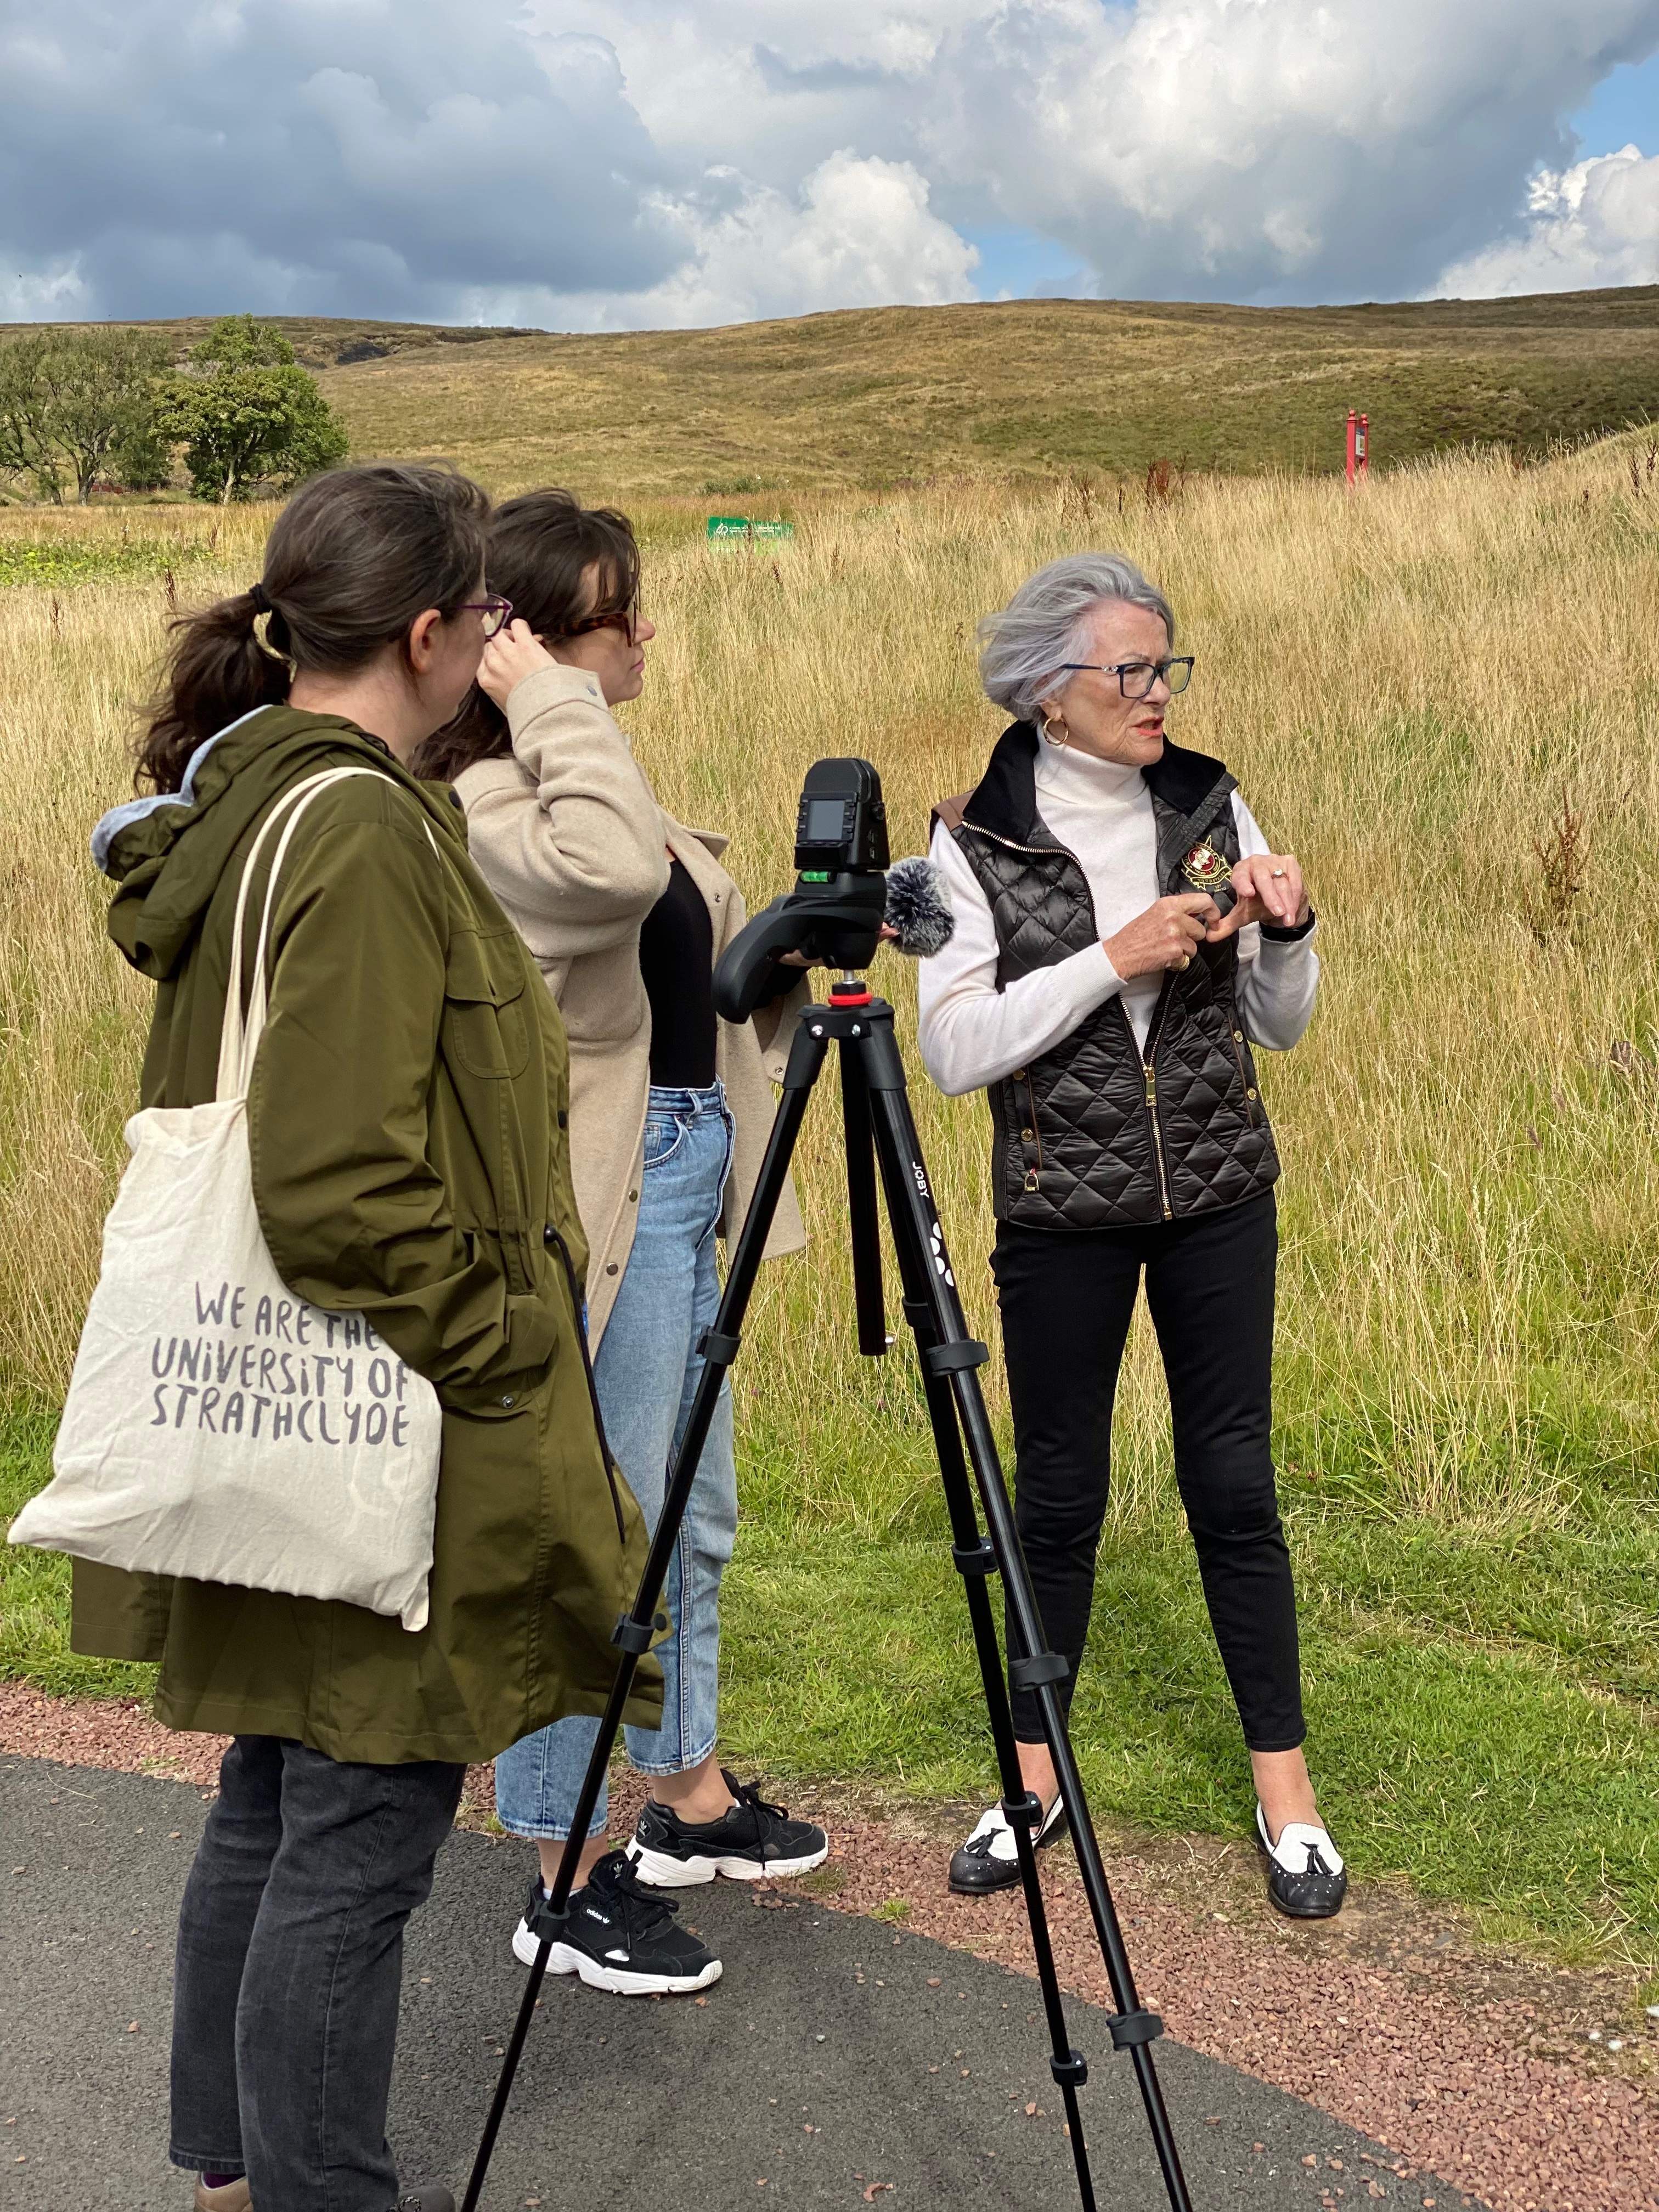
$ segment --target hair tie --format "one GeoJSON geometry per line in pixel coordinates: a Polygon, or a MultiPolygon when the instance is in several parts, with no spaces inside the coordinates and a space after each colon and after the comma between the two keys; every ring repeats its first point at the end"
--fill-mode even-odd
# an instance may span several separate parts
{"type": "Polygon", "coordinates": [[[247,595],[252,602],[256,615],[270,615],[274,611],[273,605],[265,590],[262,581],[256,581],[250,588],[247,595]]]}

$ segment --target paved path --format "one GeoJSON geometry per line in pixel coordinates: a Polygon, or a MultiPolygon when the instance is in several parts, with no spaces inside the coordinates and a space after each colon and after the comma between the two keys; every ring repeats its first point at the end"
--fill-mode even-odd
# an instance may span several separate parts
{"type": "MultiPolygon", "coordinates": [[[[808,2212],[871,2202],[893,2212],[1067,2212],[1078,2201],[1030,1983],[971,1957],[783,1888],[760,1893],[724,1883],[689,1895],[684,1914],[720,1947],[727,1972],[703,2002],[622,2000],[550,1983],[485,2193],[488,2212],[539,2204],[544,2212],[808,2212]]],[[[189,2191],[164,2155],[171,1948],[178,1902],[204,1814],[202,1794],[181,1783],[4,1757],[0,1774],[0,2212],[184,2212],[189,2191]]],[[[477,1835],[456,1833],[441,1852],[432,1902],[411,1923],[391,2134],[409,2180],[445,2179],[459,2195],[523,1981],[504,1942],[520,1905],[526,1854],[477,1835]]],[[[1158,2059],[1198,2212],[1311,2212],[1341,2192],[1340,2212],[1374,2203],[1463,2207],[1459,2191],[1360,2161],[1375,2147],[1305,2104],[1164,2039],[1158,2059]]],[[[1094,2068],[1083,2102],[1103,2212],[1158,2212],[1166,2203],[1127,2061],[1113,2054],[1101,2012],[1077,2004],[1073,2039],[1094,2068]]]]}

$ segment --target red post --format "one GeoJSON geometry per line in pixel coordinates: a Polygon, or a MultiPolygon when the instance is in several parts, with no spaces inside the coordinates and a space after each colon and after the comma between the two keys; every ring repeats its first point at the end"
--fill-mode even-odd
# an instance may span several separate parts
{"type": "Polygon", "coordinates": [[[1358,435],[1355,447],[1358,476],[1362,481],[1368,477],[1368,415],[1363,412],[1359,415],[1358,435]]]}
{"type": "Polygon", "coordinates": [[[1358,436],[1358,418],[1355,410],[1351,408],[1347,415],[1346,474],[1347,484],[1352,488],[1356,481],[1358,436]]]}

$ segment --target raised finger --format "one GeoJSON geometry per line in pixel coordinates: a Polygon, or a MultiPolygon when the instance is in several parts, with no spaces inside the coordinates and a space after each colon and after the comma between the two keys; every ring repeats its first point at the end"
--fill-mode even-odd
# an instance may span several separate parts
{"type": "Polygon", "coordinates": [[[1237,933],[1254,916],[1252,911],[1255,895],[1248,893],[1237,898],[1228,912],[1206,932],[1206,941],[1213,944],[1223,942],[1237,933]]]}

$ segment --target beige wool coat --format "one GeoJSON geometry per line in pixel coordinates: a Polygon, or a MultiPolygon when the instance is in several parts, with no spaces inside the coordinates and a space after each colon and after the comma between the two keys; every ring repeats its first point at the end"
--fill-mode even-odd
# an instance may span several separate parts
{"type": "MultiPolygon", "coordinates": [[[[716,962],[747,919],[741,893],[719,861],[726,837],[681,826],[659,807],[592,674],[564,665],[537,672],[515,687],[507,703],[513,752],[473,764],[457,779],[473,860],[527,945],[564,1018],[570,1063],[569,1140],[574,1196],[591,1250],[587,1282],[589,1340],[599,1344],[631,1249],[641,1182],[649,1075],[650,1010],[639,966],[640,926],[667,886],[672,849],[708,903],[716,962]]],[[[734,1241],[748,1211],[775,1113],[774,1084],[780,1077],[805,984],[741,1026],[718,1021],[715,1065],[735,1121],[734,1152],[719,1233],[734,1241]]],[[[769,1259],[803,1249],[806,1239],[793,1187],[785,1187],[764,1253],[769,1259]]]]}

